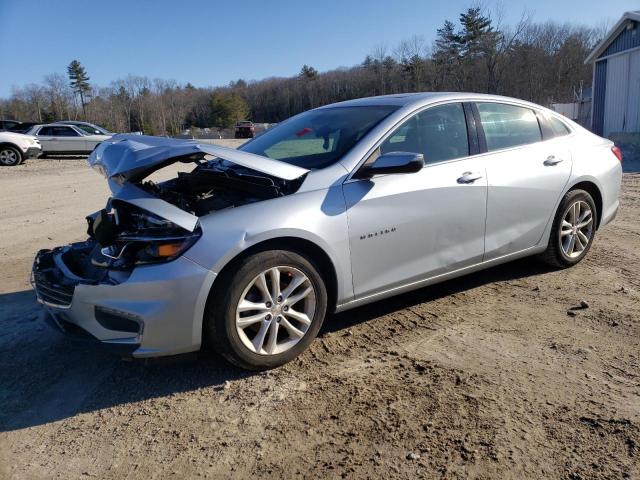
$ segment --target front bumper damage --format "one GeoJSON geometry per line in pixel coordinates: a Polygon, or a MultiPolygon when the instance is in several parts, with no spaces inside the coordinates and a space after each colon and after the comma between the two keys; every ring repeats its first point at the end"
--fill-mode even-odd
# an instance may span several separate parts
{"type": "Polygon", "coordinates": [[[42,149],[39,145],[38,147],[28,147],[24,153],[25,158],[36,158],[42,153],[42,149]]]}
{"type": "Polygon", "coordinates": [[[48,250],[39,250],[33,265],[31,279],[39,303],[43,304],[45,320],[58,330],[73,338],[97,343],[117,353],[139,357],[170,355],[198,350],[200,346],[202,322],[207,296],[216,275],[183,256],[163,264],[137,266],[131,272],[113,271],[87,266],[84,262],[96,243],[90,240],[48,250]]]}

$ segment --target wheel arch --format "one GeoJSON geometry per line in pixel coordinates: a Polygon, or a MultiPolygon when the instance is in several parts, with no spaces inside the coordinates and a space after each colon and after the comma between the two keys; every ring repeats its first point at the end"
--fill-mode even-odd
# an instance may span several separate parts
{"type": "Polygon", "coordinates": [[[603,200],[602,193],[599,186],[594,182],[590,180],[583,179],[572,185],[568,188],[566,193],[571,191],[580,189],[585,191],[590,194],[594,201],[596,209],[596,229],[599,228],[603,212],[603,200]]]}
{"type": "Polygon", "coordinates": [[[22,148],[17,145],[11,142],[7,141],[0,141],[0,148],[8,146],[9,147],[11,147],[19,151],[21,155],[23,155],[22,148]]]}
{"type": "Polygon", "coordinates": [[[211,299],[215,288],[221,284],[230,272],[234,271],[243,260],[251,255],[264,251],[273,250],[290,250],[304,255],[310,258],[318,268],[321,276],[325,282],[328,297],[327,312],[334,312],[337,303],[338,293],[338,276],[335,264],[329,255],[322,247],[310,240],[299,237],[291,236],[284,236],[264,240],[256,243],[238,253],[227,262],[220,270],[212,284],[208,295],[207,302],[211,299]]]}

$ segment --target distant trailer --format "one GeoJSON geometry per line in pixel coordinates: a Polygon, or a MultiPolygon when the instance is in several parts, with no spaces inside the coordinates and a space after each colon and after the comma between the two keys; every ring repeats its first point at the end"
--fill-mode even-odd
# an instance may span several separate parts
{"type": "Polygon", "coordinates": [[[585,63],[593,63],[593,96],[591,118],[594,133],[607,137],[619,133],[640,133],[640,10],[626,12],[607,35],[586,58],[585,63]]]}

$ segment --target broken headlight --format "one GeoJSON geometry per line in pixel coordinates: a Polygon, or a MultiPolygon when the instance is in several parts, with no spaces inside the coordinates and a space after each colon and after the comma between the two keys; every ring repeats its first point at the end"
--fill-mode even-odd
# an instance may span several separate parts
{"type": "Polygon", "coordinates": [[[92,259],[94,265],[114,268],[131,266],[133,264],[144,264],[171,261],[186,252],[197,240],[202,235],[199,228],[191,232],[163,218],[133,206],[125,206],[113,201],[114,205],[109,211],[103,210],[87,218],[89,225],[89,233],[102,247],[97,258],[92,259]]]}

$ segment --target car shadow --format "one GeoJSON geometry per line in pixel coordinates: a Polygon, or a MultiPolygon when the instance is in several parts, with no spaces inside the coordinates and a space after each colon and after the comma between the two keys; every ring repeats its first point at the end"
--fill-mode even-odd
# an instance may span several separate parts
{"type": "Polygon", "coordinates": [[[334,332],[349,328],[363,322],[417,305],[424,304],[451,295],[473,289],[491,283],[519,279],[539,275],[553,271],[554,269],[533,258],[529,257],[469,274],[440,283],[414,290],[337,314],[323,326],[320,335],[324,332],[334,332]]]}
{"type": "MultiPolygon", "coordinates": [[[[0,295],[0,405],[0,431],[4,432],[37,426],[72,417],[79,414],[205,388],[223,389],[226,382],[260,374],[239,369],[228,364],[214,354],[205,352],[194,355],[144,361],[140,360],[126,361],[88,345],[78,344],[58,334],[40,319],[41,309],[36,303],[33,290],[0,295]]],[[[494,282],[510,280],[546,273],[549,269],[535,262],[525,259],[404,294],[332,316],[325,323],[321,335],[342,330],[392,312],[494,282]]]]}

